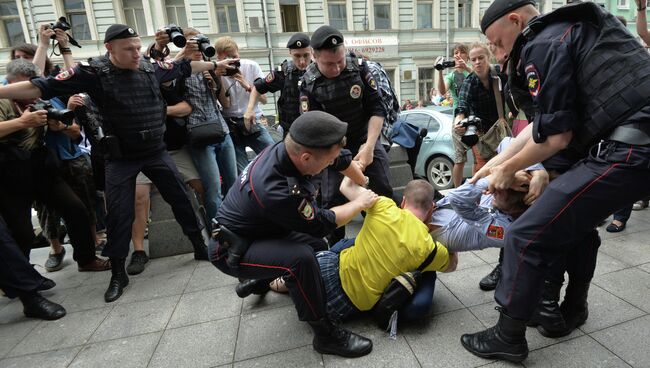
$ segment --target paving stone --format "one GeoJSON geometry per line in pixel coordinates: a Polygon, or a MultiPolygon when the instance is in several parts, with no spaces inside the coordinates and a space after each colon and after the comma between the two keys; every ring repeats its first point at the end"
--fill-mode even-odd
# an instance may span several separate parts
{"type": "MultiPolygon", "coordinates": [[[[477,251],[473,251],[470,253],[472,253],[483,260],[487,263],[492,264],[498,262],[499,255],[501,248],[485,248],[485,249],[477,251]]],[[[460,255],[461,257],[466,253],[461,253],[460,255]]]]}
{"type": "Polygon", "coordinates": [[[645,316],[638,319],[626,322],[592,334],[591,336],[629,364],[634,367],[650,367],[650,349],[648,349],[648,331],[650,331],[650,316],[645,316]]]}
{"type": "MultiPolygon", "coordinates": [[[[60,270],[55,272],[43,272],[42,275],[56,282],[57,286],[56,285],[55,289],[60,290],[79,287],[81,285],[86,281],[90,274],[94,273],[96,272],[78,272],[77,269],[76,263],[60,270]]],[[[110,271],[103,271],[98,273],[103,273],[110,274],[110,271]]],[[[68,253],[70,256],[71,258],[71,253],[68,253]]]]}
{"type": "Polygon", "coordinates": [[[108,285],[108,281],[105,285],[103,284],[83,285],[69,291],[62,303],[68,313],[105,307],[110,305],[104,301],[104,293],[108,285]]]}
{"type": "MultiPolygon", "coordinates": [[[[624,232],[624,234],[618,237],[611,239],[605,244],[601,245],[600,251],[616,259],[635,266],[645,263],[650,262],[650,242],[647,241],[650,236],[650,232],[646,231],[642,232],[630,233],[624,232]]],[[[645,224],[646,228],[649,225],[645,224]]]]}
{"type": "MultiPolygon", "coordinates": [[[[581,330],[577,329],[567,336],[555,339],[545,337],[538,332],[536,328],[532,327],[528,327],[526,332],[526,336],[528,343],[529,349],[533,350],[554,344],[560,341],[564,341],[584,334],[581,330]]],[[[485,326],[483,329],[493,326],[498,322],[499,313],[493,308],[497,305],[493,302],[491,303],[487,303],[483,305],[471,307],[470,310],[481,322],[485,326]]]]}
{"type": "MultiPolygon", "coordinates": [[[[28,321],[33,321],[33,319],[25,316],[23,312],[23,306],[19,299],[15,298],[7,303],[0,311],[0,325],[4,324],[17,323],[28,321]]],[[[75,289],[68,289],[58,290],[56,287],[53,289],[41,292],[41,295],[53,302],[61,304],[65,306],[63,301],[70,292],[75,289]]]]}
{"type": "MultiPolygon", "coordinates": [[[[242,313],[245,314],[258,313],[265,310],[289,306],[293,306],[294,305],[292,300],[288,294],[278,293],[271,291],[262,296],[252,295],[243,299],[243,306],[242,313]]],[[[236,295],[233,285],[231,289],[234,295],[236,295]]]]}
{"type": "Polygon", "coordinates": [[[119,304],[129,303],[139,301],[148,300],[161,297],[181,294],[184,290],[191,276],[191,271],[187,270],[186,271],[163,274],[147,277],[130,277],[130,283],[118,301],[119,304]]]}
{"type": "Polygon", "coordinates": [[[157,275],[181,272],[186,272],[193,271],[197,266],[209,263],[205,261],[196,261],[193,257],[193,253],[189,254],[183,254],[174,256],[152,259],[146,266],[142,274],[137,276],[148,277],[152,277],[157,275]]]}
{"type": "Polygon", "coordinates": [[[638,268],[646,272],[650,273],[650,263],[648,263],[638,266],[638,268]]]}
{"type": "Polygon", "coordinates": [[[107,288],[111,278],[111,274],[110,270],[105,272],[89,272],[85,273],[86,277],[81,286],[86,286],[95,285],[93,286],[101,285],[100,288],[107,288]]]}
{"type": "Polygon", "coordinates": [[[322,355],[316,352],[311,345],[307,346],[264,356],[240,362],[236,362],[234,365],[235,368],[277,367],[290,368],[317,367],[323,367],[323,360],[322,355]]]}
{"type": "Polygon", "coordinates": [[[240,314],[242,303],[242,299],[238,297],[230,286],[220,288],[201,291],[182,295],[178,304],[173,314],[168,327],[172,328],[236,316],[240,314]]]}
{"type": "Polygon", "coordinates": [[[15,356],[60,349],[81,345],[87,342],[90,337],[100,324],[104,320],[112,309],[108,307],[85,311],[67,314],[64,318],[54,321],[43,321],[30,332],[15,348],[11,350],[8,356],[15,356]]]}
{"type": "Polygon", "coordinates": [[[82,368],[86,367],[101,368],[111,368],[115,367],[126,368],[137,368],[146,366],[158,343],[162,332],[142,335],[85,345],[71,364],[69,368],[82,368]]]}
{"type": "Polygon", "coordinates": [[[460,343],[460,336],[465,333],[477,331],[483,328],[480,322],[470,313],[466,309],[434,316],[404,333],[405,338],[420,363],[424,367],[472,367],[489,363],[489,361],[477,357],[466,351],[460,343]]]}
{"type": "Polygon", "coordinates": [[[569,368],[573,367],[577,368],[588,367],[629,367],[623,361],[588,336],[582,336],[564,343],[554,345],[538,350],[530,352],[529,357],[523,362],[527,368],[536,367],[558,367],[569,368]]]}
{"type": "Polygon", "coordinates": [[[220,287],[228,285],[232,285],[232,290],[234,294],[234,285],[238,284],[238,279],[228,275],[220,271],[210,263],[203,263],[198,266],[195,269],[185,290],[185,292],[189,292],[220,287]]]}
{"type": "Polygon", "coordinates": [[[405,338],[399,333],[396,340],[390,340],[387,333],[375,329],[373,332],[363,335],[373,340],[373,350],[370,354],[360,358],[351,359],[330,355],[323,355],[323,359],[326,368],[343,367],[395,367],[397,361],[400,368],[413,367],[420,367],[415,355],[410,350],[405,338]]]}
{"type": "Polygon", "coordinates": [[[292,306],[268,310],[242,316],[240,324],[235,355],[235,361],[238,361],[307,345],[311,343],[313,336],[310,328],[307,323],[298,320],[295,308],[292,306]]]}
{"type": "Polygon", "coordinates": [[[68,365],[73,359],[81,348],[82,347],[73,347],[71,348],[61,349],[35,354],[26,355],[0,360],[0,367],[5,368],[32,368],[36,367],[59,368],[63,368],[68,367],[68,365]]]}
{"type": "MultiPolygon", "coordinates": [[[[459,260],[457,268],[455,272],[461,270],[472,268],[479,266],[484,266],[487,262],[475,255],[471,252],[460,252],[459,255],[459,260]]],[[[493,260],[495,263],[498,259],[498,257],[493,260]]]]}
{"type": "Polygon", "coordinates": [[[628,221],[626,225],[626,229],[622,232],[615,233],[611,233],[606,231],[606,227],[611,223],[613,217],[609,217],[604,225],[597,228],[600,236],[601,240],[609,240],[629,235],[633,233],[643,232],[648,230],[648,221],[644,219],[639,216],[632,216],[628,221]]]}
{"type": "Polygon", "coordinates": [[[646,314],[645,312],[637,308],[606,291],[595,285],[590,286],[588,299],[589,317],[583,326],[579,327],[582,331],[589,333],[633,319],[646,314]]]}
{"type": "Polygon", "coordinates": [[[0,325],[0,358],[2,358],[42,321],[39,320],[31,319],[17,323],[13,323],[0,325]]]}
{"type": "Polygon", "coordinates": [[[482,304],[493,300],[493,292],[487,292],[479,289],[478,283],[487,274],[492,271],[493,267],[487,264],[482,266],[461,270],[450,273],[438,273],[438,280],[442,282],[464,306],[470,306],[482,304]]]}
{"type": "Polygon", "coordinates": [[[464,308],[462,304],[441,281],[437,281],[435,287],[434,295],[433,297],[432,314],[439,314],[447,312],[464,308]]]}
{"type": "Polygon", "coordinates": [[[487,365],[481,365],[477,367],[486,368],[508,368],[519,367],[523,367],[523,365],[521,364],[504,361],[496,361],[496,362],[485,364],[487,365]]]}
{"type": "MultiPolygon", "coordinates": [[[[186,367],[196,368],[201,367],[211,367],[226,363],[232,363],[237,333],[238,317],[231,318],[173,329],[166,330],[163,335],[149,365],[150,368],[163,367],[173,367],[177,368],[186,367]]],[[[255,346],[248,347],[254,350],[255,346]]]]}
{"type": "Polygon", "coordinates": [[[163,330],[167,324],[180,297],[179,295],[157,299],[144,301],[140,302],[116,305],[91,338],[90,342],[95,342],[127,337],[163,330]]]}
{"type": "Polygon", "coordinates": [[[650,290],[650,274],[635,268],[633,268],[595,277],[591,282],[597,285],[604,289],[628,302],[636,307],[650,313],[650,293],[647,291],[650,290]]]}
{"type": "Polygon", "coordinates": [[[610,256],[605,253],[601,251],[598,255],[596,268],[594,272],[595,276],[609,273],[621,270],[632,266],[622,261],[610,256]]]}

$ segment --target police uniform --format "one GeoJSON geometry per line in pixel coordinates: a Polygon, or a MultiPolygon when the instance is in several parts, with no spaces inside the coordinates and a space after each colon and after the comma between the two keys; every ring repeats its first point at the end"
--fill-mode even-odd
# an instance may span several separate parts
{"type": "MultiPolygon", "coordinates": [[[[348,54],[346,58],[346,66],[336,78],[325,78],[318,69],[316,63],[312,63],[307,69],[303,77],[300,87],[300,109],[302,113],[315,110],[325,111],[348,123],[348,129],[346,133],[347,143],[346,147],[352,152],[353,156],[357,154],[361,145],[365,143],[367,138],[369,119],[374,116],[386,117],[386,112],[383,106],[377,84],[368,67],[367,63],[353,54],[348,54]]],[[[379,195],[393,198],[393,192],[389,180],[390,173],[388,156],[379,139],[375,142],[373,162],[365,169],[364,173],[369,179],[369,188],[379,195]]],[[[325,171],[322,196],[324,207],[331,207],[347,202],[338,189],[343,177],[340,173],[329,168],[325,171]]],[[[312,47],[316,50],[336,48],[344,43],[343,37],[339,31],[329,26],[322,26],[314,32],[311,41],[312,47]]],[[[344,228],[340,227],[334,240],[340,239],[344,234],[344,228]]]]}
{"type": "MultiPolygon", "coordinates": [[[[261,95],[269,92],[273,93],[281,90],[281,94],[277,104],[280,112],[280,125],[283,129],[283,133],[286,138],[292,123],[300,114],[299,107],[299,82],[305,71],[300,69],[290,60],[285,60],[282,64],[272,71],[263,79],[257,79],[254,84],[256,89],[261,95]]],[[[311,44],[309,38],[305,33],[295,33],[289,40],[287,44],[287,48],[292,49],[299,49],[307,47],[311,44]]]]}
{"type": "MultiPolygon", "coordinates": [[[[101,255],[110,257],[113,264],[113,281],[117,271],[125,287],[128,282],[126,276],[119,273],[128,254],[134,211],[135,179],[140,170],[152,180],[172,209],[185,234],[189,236],[196,248],[203,241],[200,233],[201,229],[187,196],[185,186],[174,164],[166,150],[163,139],[166,105],[160,92],[160,83],[191,74],[190,61],[152,63],[141,59],[138,70],[126,70],[115,67],[108,57],[104,56],[81,63],[61,73],[55,77],[31,79],[32,83],[41,90],[43,98],[85,92],[92,98],[100,114],[98,118],[102,124],[105,136],[117,139],[106,162],[106,185],[107,225],[108,242],[101,255]]],[[[104,42],[122,38],[137,37],[136,33],[128,26],[116,24],[108,28],[104,42]]],[[[120,296],[111,295],[106,301],[113,301],[120,296]]]]}
{"type": "MultiPolygon", "coordinates": [[[[650,166],[650,56],[617,19],[596,4],[587,2],[569,5],[540,17],[533,18],[519,35],[510,54],[509,67],[509,80],[511,92],[519,107],[528,104],[534,107],[533,138],[539,144],[550,136],[571,131],[573,136],[565,153],[581,159],[551,183],[540,197],[512,226],[506,240],[502,279],[496,289],[495,300],[503,307],[495,335],[487,331],[462,336],[463,345],[475,355],[520,361],[526,357],[528,350],[525,344],[525,321],[530,318],[541,293],[544,276],[548,268],[590,234],[599,222],[613,212],[649,194],[650,166]]],[[[561,307],[567,325],[579,326],[587,317],[586,296],[595,261],[588,264],[585,257],[578,256],[571,260],[573,272],[586,278],[575,291],[569,290],[561,307]]],[[[497,0],[488,8],[481,24],[483,32],[494,22],[511,11],[533,2],[529,0],[497,0]]],[[[596,254],[595,246],[587,250],[596,254]]]]}
{"type": "MultiPolygon", "coordinates": [[[[208,254],[212,263],[223,272],[229,275],[246,279],[272,279],[283,275],[300,320],[309,322],[316,333],[314,347],[320,352],[324,352],[317,339],[327,333],[321,327],[326,319],[325,306],[326,298],[319,266],[314,254],[313,243],[322,243],[321,238],[336,228],[336,220],[334,211],[317,206],[316,197],[320,183],[320,175],[308,176],[302,174],[291,160],[284,142],[279,142],[263,150],[243,171],[238,181],[229,191],[217,214],[219,224],[251,244],[236,268],[228,265],[229,254],[225,244],[212,241],[209,246],[208,254]]],[[[306,147],[319,148],[328,148],[341,141],[348,125],[328,114],[321,112],[310,112],[299,117],[290,128],[290,135],[292,140],[306,147]]],[[[343,149],[333,166],[339,170],[347,168],[351,161],[350,153],[343,149]]],[[[344,344],[354,350],[362,350],[352,340],[344,344]]],[[[336,354],[342,353],[339,347],[328,352],[336,354]]],[[[358,339],[353,333],[351,339],[358,339]]]]}

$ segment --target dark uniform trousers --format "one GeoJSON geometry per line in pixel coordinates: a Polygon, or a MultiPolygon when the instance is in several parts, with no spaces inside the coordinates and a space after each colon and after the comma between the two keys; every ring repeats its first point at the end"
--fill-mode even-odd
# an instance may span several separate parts
{"type": "Polygon", "coordinates": [[[37,272],[26,257],[21,252],[15,241],[11,236],[8,227],[1,215],[0,218],[0,287],[8,297],[13,298],[25,293],[36,290],[42,283],[45,279],[37,272]]]}
{"type": "Polygon", "coordinates": [[[506,241],[502,278],[495,292],[495,298],[509,316],[516,319],[529,320],[541,295],[543,281],[549,266],[557,266],[558,260],[574,250],[577,243],[582,245],[582,253],[574,255],[566,265],[570,275],[574,274],[588,281],[593,275],[597,250],[600,242],[593,230],[601,220],[618,209],[650,194],[650,146],[635,146],[614,142],[604,142],[598,152],[598,146],[593,147],[589,155],[551,183],[540,198],[519,218],[511,225],[506,241]]]}
{"type": "Polygon", "coordinates": [[[136,160],[106,160],[106,182],[105,195],[107,207],[106,223],[108,238],[107,244],[102,253],[103,257],[124,258],[128,256],[131,233],[134,215],[136,177],[141,170],[153,183],[157,188],[166,202],[170,204],[175,217],[186,235],[201,231],[200,225],[188,198],[184,183],[176,167],[167,151],[163,151],[156,155],[136,160]]]}
{"type": "Polygon", "coordinates": [[[220,248],[217,242],[211,240],[208,251],[211,262],[220,270],[229,275],[245,279],[274,279],[283,275],[287,287],[301,321],[315,321],[325,316],[325,291],[320,272],[320,268],[313,251],[322,246],[323,241],[304,233],[293,232],[283,238],[274,238],[254,240],[241,260],[239,268],[235,269],[229,267],[226,263],[226,251],[220,248]]]}

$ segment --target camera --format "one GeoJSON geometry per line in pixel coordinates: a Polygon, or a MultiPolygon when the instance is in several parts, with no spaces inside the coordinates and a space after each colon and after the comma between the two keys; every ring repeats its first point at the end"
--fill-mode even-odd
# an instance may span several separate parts
{"type": "Polygon", "coordinates": [[[214,56],[216,52],[215,47],[211,46],[208,37],[202,34],[199,34],[194,37],[191,39],[196,41],[199,48],[199,49],[204,56],[209,58],[214,56]]]}
{"type": "Polygon", "coordinates": [[[227,67],[225,76],[232,76],[238,73],[240,73],[240,69],[239,68],[241,65],[242,64],[238,61],[237,61],[229,65],[234,66],[236,67],[233,69],[228,68],[227,67]]]}
{"type": "Polygon", "coordinates": [[[183,29],[178,26],[174,24],[170,24],[163,29],[168,34],[170,39],[173,44],[179,48],[185,47],[186,43],[186,39],[183,33],[183,29]]]}
{"type": "MultiPolygon", "coordinates": [[[[67,31],[71,29],[71,26],[67,21],[65,17],[60,17],[57,21],[56,23],[50,23],[49,28],[53,30],[60,29],[64,31],[67,31]]],[[[52,39],[56,39],[56,35],[53,35],[49,37],[52,39]]]]}
{"type": "Polygon", "coordinates": [[[478,128],[482,123],[481,119],[472,115],[466,118],[459,121],[459,124],[466,128],[465,134],[461,137],[461,141],[468,146],[473,146],[478,143],[479,139],[478,134],[478,128]]]}
{"type": "Polygon", "coordinates": [[[439,63],[434,66],[436,70],[442,70],[447,68],[451,68],[455,67],[455,61],[453,60],[449,60],[451,61],[444,61],[440,63],[439,63]]]}
{"type": "Polygon", "coordinates": [[[59,121],[68,126],[72,124],[72,120],[73,120],[75,116],[73,111],[66,109],[57,110],[48,100],[40,100],[40,99],[30,107],[31,111],[43,110],[47,110],[47,118],[59,121]]]}

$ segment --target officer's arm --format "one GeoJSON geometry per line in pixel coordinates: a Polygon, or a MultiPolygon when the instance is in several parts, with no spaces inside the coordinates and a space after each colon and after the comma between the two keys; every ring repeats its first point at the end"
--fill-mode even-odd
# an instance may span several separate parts
{"type": "Polygon", "coordinates": [[[193,110],[192,106],[187,102],[186,101],[182,101],[174,105],[168,105],[167,108],[167,113],[166,111],[167,116],[176,117],[180,117],[178,118],[184,117],[190,115],[193,110]]]}
{"type": "Polygon", "coordinates": [[[361,212],[373,206],[379,198],[375,193],[356,184],[348,177],[344,177],[340,187],[341,192],[350,202],[340,206],[334,207],[330,209],[336,214],[336,221],[337,227],[345,225],[361,212]]]}
{"type": "Polygon", "coordinates": [[[481,197],[483,193],[488,187],[488,180],[484,178],[480,180],[475,184],[467,182],[452,191],[448,194],[449,199],[449,203],[455,212],[466,222],[470,224],[481,221],[492,216],[490,214],[479,206],[481,197]]]}
{"type": "Polygon", "coordinates": [[[13,83],[6,86],[0,87],[0,99],[12,99],[16,100],[23,99],[32,99],[41,97],[41,90],[29,81],[25,81],[23,82],[13,83]]]}

